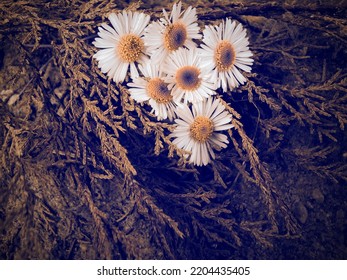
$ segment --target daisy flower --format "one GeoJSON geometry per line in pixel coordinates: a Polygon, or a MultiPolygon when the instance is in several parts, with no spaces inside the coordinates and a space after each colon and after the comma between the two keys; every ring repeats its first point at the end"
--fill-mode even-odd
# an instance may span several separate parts
{"type": "Polygon", "coordinates": [[[151,23],[145,31],[145,43],[151,55],[151,58],[155,64],[161,64],[170,53],[182,47],[185,47],[189,49],[196,47],[196,45],[192,39],[201,39],[200,29],[197,23],[196,9],[189,6],[185,12],[181,11],[182,5],[181,2],[174,4],[170,16],[167,13],[163,8],[164,18],[159,21],[151,23]]]}
{"type": "Polygon", "coordinates": [[[215,156],[213,149],[219,150],[226,147],[229,142],[226,135],[218,132],[234,127],[231,123],[232,115],[226,111],[224,105],[217,99],[208,98],[208,99],[198,103],[192,103],[192,112],[186,104],[184,104],[177,108],[176,112],[179,118],[175,120],[177,125],[174,131],[169,135],[176,138],[172,142],[179,148],[187,151],[191,153],[188,157],[190,162],[199,166],[208,164],[215,156]]]}
{"type": "Polygon", "coordinates": [[[223,91],[227,91],[228,88],[232,89],[244,83],[246,79],[239,70],[240,69],[246,72],[250,72],[253,63],[252,54],[248,47],[249,43],[246,32],[240,23],[238,26],[234,20],[232,23],[231,19],[227,19],[218,26],[207,26],[203,32],[203,41],[201,53],[203,57],[205,57],[204,63],[208,64],[212,62],[214,68],[212,77],[217,80],[217,86],[222,87],[223,91]]]}
{"type": "Polygon", "coordinates": [[[112,27],[104,23],[99,28],[98,36],[93,43],[98,48],[102,48],[93,57],[97,59],[99,68],[117,83],[124,81],[130,65],[130,74],[132,79],[139,76],[138,71],[136,67],[136,63],[142,63],[146,57],[146,50],[144,45],[143,36],[144,30],[150,20],[150,16],[142,13],[127,11],[123,11],[123,13],[111,13],[109,17],[112,27]]]}
{"type": "Polygon", "coordinates": [[[144,64],[139,66],[140,70],[144,76],[144,78],[140,77],[134,79],[132,83],[128,83],[130,93],[132,98],[138,102],[148,101],[149,105],[153,108],[152,113],[154,112],[158,120],[163,120],[168,118],[171,122],[175,116],[174,109],[175,111],[175,106],[171,92],[168,88],[167,84],[163,81],[163,74],[159,70],[159,66],[152,64],[149,60],[144,64]]]}
{"type": "Polygon", "coordinates": [[[192,49],[180,49],[172,53],[166,60],[162,69],[167,75],[164,79],[169,85],[169,89],[172,89],[172,94],[176,103],[180,103],[183,99],[183,103],[192,102],[199,102],[208,97],[215,94],[215,82],[209,78],[213,67],[212,63],[202,63],[202,59],[198,54],[198,50],[194,48],[192,49]]]}

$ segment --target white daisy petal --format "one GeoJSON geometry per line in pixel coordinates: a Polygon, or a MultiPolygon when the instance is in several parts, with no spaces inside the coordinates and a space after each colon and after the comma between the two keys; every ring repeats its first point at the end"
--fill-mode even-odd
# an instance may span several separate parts
{"type": "Polygon", "coordinates": [[[216,95],[215,88],[216,88],[215,81],[210,79],[212,69],[214,65],[206,65],[202,66],[203,60],[199,53],[199,49],[193,48],[195,49],[180,49],[171,53],[162,66],[162,71],[167,75],[165,81],[169,84],[169,88],[173,88],[172,94],[176,103],[199,102],[212,95],[216,95]]]}
{"type": "Polygon", "coordinates": [[[225,111],[225,107],[221,104],[219,99],[214,99],[210,97],[199,103],[193,103],[191,110],[186,104],[180,105],[177,109],[177,116],[180,118],[175,120],[176,124],[176,128],[170,135],[170,137],[175,139],[171,142],[179,148],[184,150],[190,153],[187,157],[192,164],[199,166],[209,164],[215,157],[214,149],[219,150],[226,147],[229,141],[228,141],[227,136],[217,131],[220,131],[230,129],[232,126],[231,122],[232,116],[229,112],[225,111]],[[217,125],[215,122],[217,119],[217,125]]]}
{"type": "MultiPolygon", "coordinates": [[[[168,118],[171,120],[175,117],[175,108],[176,106],[173,101],[172,91],[168,87],[163,78],[164,75],[159,71],[159,66],[152,64],[149,59],[145,59],[143,64],[139,66],[140,71],[141,71],[145,78],[134,78],[132,82],[127,84],[132,98],[138,102],[148,101],[149,104],[152,108],[154,113],[158,120],[164,120],[168,118]]],[[[133,77],[135,71],[138,77],[137,69],[132,65],[131,74],[133,77]]]]}
{"type": "Polygon", "coordinates": [[[158,21],[151,23],[146,29],[144,33],[146,45],[150,53],[151,59],[157,64],[161,65],[165,60],[169,54],[178,49],[186,48],[191,49],[196,47],[196,44],[191,39],[201,39],[200,29],[197,23],[196,8],[188,7],[186,11],[182,11],[182,3],[179,2],[173,5],[170,17],[164,9],[163,11],[165,19],[161,19],[158,21]]]}
{"type": "Polygon", "coordinates": [[[218,131],[227,130],[233,127],[233,125],[232,124],[229,124],[225,125],[220,125],[222,126],[215,127],[215,131],[218,131]]]}
{"type": "MultiPolygon", "coordinates": [[[[252,54],[248,47],[249,43],[245,29],[243,29],[242,25],[235,22],[230,19],[226,19],[217,26],[206,26],[203,32],[203,37],[202,54],[205,60],[204,65],[212,64],[218,75],[216,84],[225,91],[230,90],[245,82],[246,78],[241,73],[239,69],[246,72],[251,72],[251,67],[253,63],[252,54]]],[[[214,77],[215,79],[215,73],[213,73],[214,77]]]]}
{"type": "Polygon", "coordinates": [[[98,36],[93,43],[97,48],[101,49],[93,56],[98,62],[98,67],[118,84],[125,80],[130,64],[130,74],[133,79],[139,76],[138,70],[136,65],[142,62],[145,56],[149,54],[144,45],[143,32],[147,25],[150,19],[149,15],[146,15],[142,13],[127,11],[123,11],[123,13],[116,14],[112,12],[109,16],[112,27],[104,23],[99,28],[98,36]]]}

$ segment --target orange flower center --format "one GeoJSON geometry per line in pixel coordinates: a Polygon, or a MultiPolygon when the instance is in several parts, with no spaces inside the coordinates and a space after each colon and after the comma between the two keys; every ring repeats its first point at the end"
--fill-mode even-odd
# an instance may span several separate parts
{"type": "Polygon", "coordinates": [[[165,48],[171,51],[177,50],[178,48],[183,46],[187,38],[187,33],[186,26],[180,22],[176,22],[168,26],[165,31],[164,36],[164,44],[165,48]]]}
{"type": "Polygon", "coordinates": [[[151,98],[152,98],[157,102],[166,104],[172,101],[173,98],[170,91],[167,86],[167,85],[162,79],[158,78],[151,78],[147,84],[147,91],[151,98]]]}
{"type": "Polygon", "coordinates": [[[184,90],[189,90],[189,91],[197,89],[200,85],[201,84],[200,71],[197,67],[193,66],[184,66],[177,70],[175,78],[177,83],[178,87],[184,90]]]}
{"type": "Polygon", "coordinates": [[[217,45],[214,56],[217,67],[217,70],[221,72],[230,70],[230,68],[234,65],[235,59],[236,57],[234,48],[230,42],[223,40],[217,45]]]}
{"type": "Polygon", "coordinates": [[[213,134],[214,128],[212,121],[208,118],[204,116],[199,116],[194,119],[194,121],[190,127],[190,136],[195,140],[199,142],[206,142],[208,138],[213,134]]]}
{"type": "Polygon", "coordinates": [[[126,34],[121,37],[118,46],[117,50],[119,55],[123,61],[131,63],[137,61],[139,58],[144,49],[144,45],[143,41],[140,37],[133,34],[126,34]]]}

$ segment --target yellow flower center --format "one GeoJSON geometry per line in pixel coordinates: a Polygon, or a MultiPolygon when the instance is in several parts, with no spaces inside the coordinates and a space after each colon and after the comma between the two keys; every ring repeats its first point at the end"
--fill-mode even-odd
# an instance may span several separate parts
{"type": "Polygon", "coordinates": [[[186,26],[180,22],[176,22],[168,26],[165,31],[164,36],[164,44],[165,48],[171,51],[177,50],[178,48],[183,46],[187,38],[187,33],[186,26]]]}
{"type": "Polygon", "coordinates": [[[190,136],[195,140],[199,142],[206,142],[208,138],[213,134],[214,128],[212,121],[208,118],[204,116],[199,116],[194,119],[194,121],[190,127],[190,136]]]}
{"type": "Polygon", "coordinates": [[[157,102],[166,104],[173,100],[171,93],[168,88],[167,85],[162,79],[158,78],[153,78],[148,81],[147,86],[147,91],[151,98],[152,98],[157,102]]]}
{"type": "Polygon", "coordinates": [[[133,34],[126,34],[121,37],[118,46],[117,50],[119,55],[123,61],[128,62],[130,63],[138,60],[140,56],[144,49],[144,45],[143,41],[140,37],[133,34]]]}
{"type": "Polygon", "coordinates": [[[193,66],[184,66],[177,70],[175,78],[177,83],[178,87],[184,90],[189,90],[189,91],[197,89],[200,85],[201,84],[200,71],[197,67],[193,66]]]}
{"type": "Polygon", "coordinates": [[[217,70],[221,72],[231,70],[229,69],[233,66],[236,57],[234,48],[230,42],[223,40],[217,45],[214,56],[217,67],[217,70]]]}

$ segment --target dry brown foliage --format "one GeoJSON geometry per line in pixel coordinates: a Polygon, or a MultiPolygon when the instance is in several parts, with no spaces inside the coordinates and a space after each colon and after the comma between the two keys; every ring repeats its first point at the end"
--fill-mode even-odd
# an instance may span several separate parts
{"type": "MultiPolygon", "coordinates": [[[[229,131],[230,145],[208,167],[196,168],[184,161],[184,152],[175,148],[168,136],[174,125],[167,122],[157,122],[147,107],[136,103],[131,99],[125,83],[118,86],[101,73],[92,57],[96,50],[92,43],[99,24],[107,19],[107,15],[127,7],[109,0],[64,0],[50,1],[0,1],[0,39],[2,47],[0,102],[0,188],[0,257],[6,259],[117,259],[232,258],[237,247],[255,244],[270,246],[275,238],[292,238],[300,235],[300,229],[269,171],[270,155],[276,153],[288,158],[307,170],[329,178],[334,181],[346,180],[346,166],[341,153],[333,143],[342,141],[347,119],[347,74],[343,57],[347,42],[346,20],[340,8],[300,4],[295,1],[254,3],[250,1],[234,2],[227,4],[222,1],[198,1],[197,8],[201,24],[211,24],[229,16],[243,23],[248,30],[255,63],[252,74],[248,75],[249,82],[232,92],[219,93],[228,109],[234,116],[233,123],[236,128],[229,131]],[[300,134],[309,136],[310,141],[299,147],[288,145],[288,139],[293,132],[290,127],[300,128],[300,134]],[[331,157],[338,158],[333,164],[328,163],[331,157]]],[[[137,7],[157,18],[161,16],[161,8],[152,1],[137,7]]]]}

